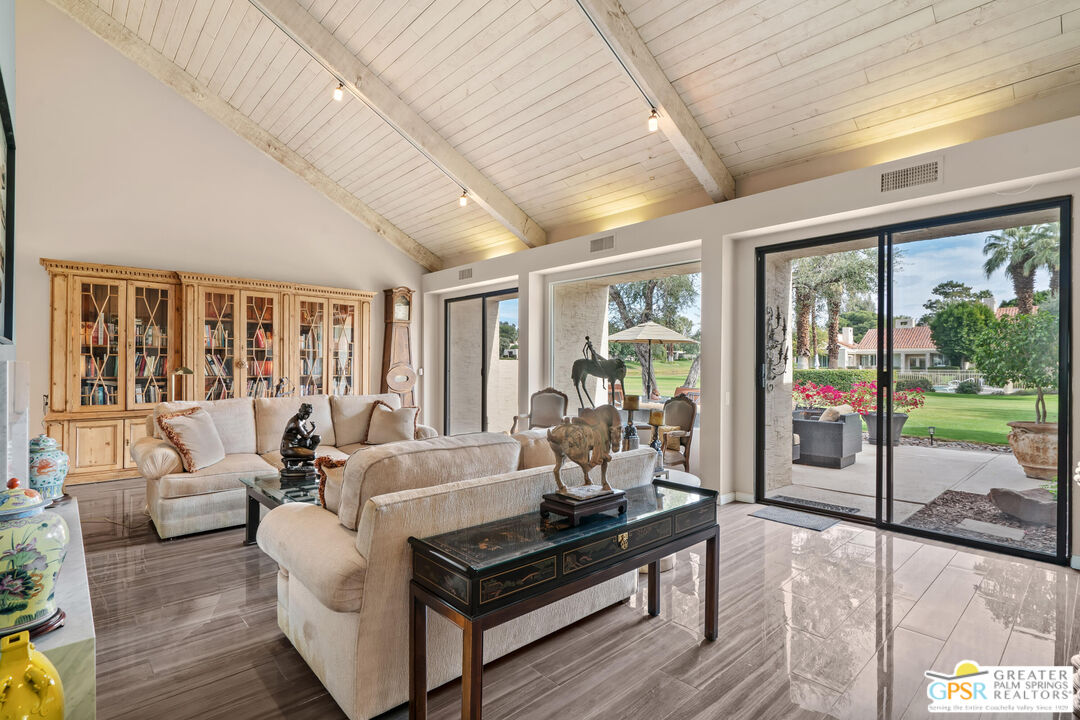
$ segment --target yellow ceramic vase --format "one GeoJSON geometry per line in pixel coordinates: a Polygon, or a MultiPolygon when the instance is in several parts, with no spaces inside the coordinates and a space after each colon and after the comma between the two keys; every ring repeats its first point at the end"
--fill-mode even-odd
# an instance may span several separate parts
{"type": "Polygon", "coordinates": [[[0,720],[64,720],[64,701],[61,680],[54,666],[43,653],[36,650],[31,642],[27,631],[0,638],[0,720]]]}

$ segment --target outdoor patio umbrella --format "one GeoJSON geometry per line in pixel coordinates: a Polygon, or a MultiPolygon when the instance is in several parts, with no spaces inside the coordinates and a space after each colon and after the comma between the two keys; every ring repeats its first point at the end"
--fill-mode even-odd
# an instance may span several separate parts
{"type": "Polygon", "coordinates": [[[652,388],[646,388],[647,378],[652,375],[652,365],[651,346],[654,342],[662,344],[700,344],[695,340],[687,337],[671,329],[652,321],[648,321],[611,335],[608,339],[609,343],[647,344],[649,346],[647,355],[649,373],[642,378],[643,388],[646,392],[646,398],[650,400],[652,388]]]}

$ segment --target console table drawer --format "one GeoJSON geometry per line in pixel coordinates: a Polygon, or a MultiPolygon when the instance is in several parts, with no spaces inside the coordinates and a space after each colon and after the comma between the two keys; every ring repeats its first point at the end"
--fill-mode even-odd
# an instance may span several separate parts
{"type": "Polygon", "coordinates": [[[655,522],[614,534],[606,538],[564,552],[562,556],[562,571],[564,575],[569,575],[586,569],[599,563],[617,558],[624,554],[638,550],[655,542],[671,537],[673,533],[672,518],[668,517],[655,522]]]}

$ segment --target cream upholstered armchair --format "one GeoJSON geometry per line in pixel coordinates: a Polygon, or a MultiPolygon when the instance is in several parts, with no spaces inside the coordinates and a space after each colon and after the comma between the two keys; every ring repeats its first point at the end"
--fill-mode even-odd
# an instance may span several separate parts
{"type": "Polygon", "coordinates": [[[530,414],[516,416],[510,430],[511,435],[525,429],[552,427],[562,422],[566,414],[568,405],[568,396],[554,388],[548,387],[533,394],[530,399],[530,414]]]}
{"type": "Polygon", "coordinates": [[[684,471],[689,472],[689,461],[690,451],[697,410],[697,404],[683,393],[667,400],[664,405],[664,426],[677,428],[666,433],[663,439],[664,445],[664,463],[666,467],[681,467],[684,471]]]}

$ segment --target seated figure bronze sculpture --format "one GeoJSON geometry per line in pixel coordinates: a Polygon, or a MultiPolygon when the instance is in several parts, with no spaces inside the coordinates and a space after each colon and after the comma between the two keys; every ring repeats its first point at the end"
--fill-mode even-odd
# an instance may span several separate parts
{"type": "Polygon", "coordinates": [[[281,440],[280,449],[283,467],[279,475],[283,481],[304,482],[314,482],[318,476],[315,464],[316,449],[322,439],[315,432],[315,423],[309,420],[313,407],[307,403],[303,403],[296,414],[288,421],[281,440]]]}

